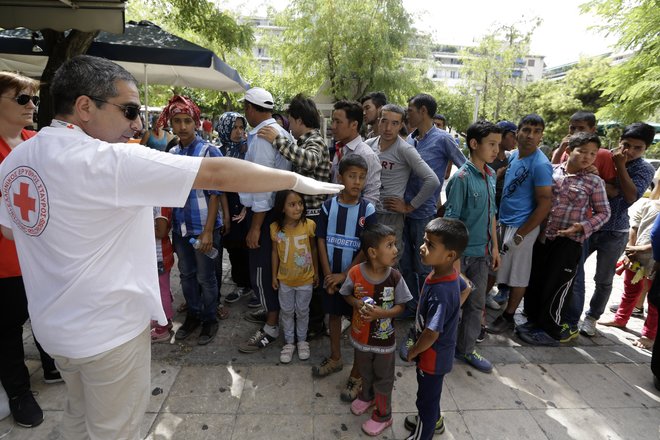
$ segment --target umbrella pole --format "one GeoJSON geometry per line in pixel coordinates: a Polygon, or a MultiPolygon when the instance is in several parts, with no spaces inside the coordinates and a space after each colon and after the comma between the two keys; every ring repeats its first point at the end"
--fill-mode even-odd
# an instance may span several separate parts
{"type": "Polygon", "coordinates": [[[151,128],[150,125],[149,111],[148,106],[149,108],[148,88],[147,65],[145,62],[144,67],[144,86],[145,108],[145,121],[146,129],[148,130],[151,128]]]}

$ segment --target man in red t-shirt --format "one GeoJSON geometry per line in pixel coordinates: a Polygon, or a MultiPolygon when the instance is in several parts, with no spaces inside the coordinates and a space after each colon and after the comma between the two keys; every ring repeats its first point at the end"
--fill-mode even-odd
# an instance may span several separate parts
{"type": "Polygon", "coordinates": [[[212,128],[212,124],[209,118],[203,118],[202,123],[202,129],[203,131],[202,136],[204,140],[211,140],[212,128]]]}
{"type": "MultiPolygon", "coordinates": [[[[597,128],[595,115],[591,112],[582,111],[578,111],[571,116],[569,123],[569,132],[562,140],[561,144],[554,152],[552,156],[552,164],[557,164],[565,162],[568,158],[568,153],[565,151],[568,145],[568,140],[571,135],[580,132],[586,132],[595,133],[597,128]]],[[[605,181],[606,185],[614,183],[616,176],[616,172],[611,151],[605,148],[600,148],[593,166],[597,168],[599,176],[605,181]]]]}

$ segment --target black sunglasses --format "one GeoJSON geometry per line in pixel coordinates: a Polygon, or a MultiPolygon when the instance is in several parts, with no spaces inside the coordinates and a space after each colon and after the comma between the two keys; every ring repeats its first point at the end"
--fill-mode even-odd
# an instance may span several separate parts
{"type": "Polygon", "coordinates": [[[39,105],[40,100],[39,96],[31,96],[26,94],[22,94],[12,98],[7,97],[5,98],[14,99],[19,105],[23,106],[27,104],[31,100],[35,106],[39,105]]]}
{"type": "Polygon", "coordinates": [[[129,104],[123,105],[111,103],[105,100],[100,99],[92,96],[89,96],[92,100],[103,103],[112,105],[119,108],[123,111],[124,116],[129,120],[133,120],[137,119],[140,114],[140,106],[129,104]]]}

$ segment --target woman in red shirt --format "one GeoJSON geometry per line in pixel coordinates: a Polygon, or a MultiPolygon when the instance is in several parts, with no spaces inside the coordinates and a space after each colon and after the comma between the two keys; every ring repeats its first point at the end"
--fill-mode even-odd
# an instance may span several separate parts
{"type": "MultiPolygon", "coordinates": [[[[5,238],[0,233],[0,380],[10,400],[9,404],[15,423],[25,427],[35,427],[43,421],[43,412],[34,398],[30,388],[30,376],[24,360],[23,335],[23,326],[28,317],[27,300],[16,250],[14,242],[5,238]]],[[[37,133],[24,127],[33,125],[33,116],[39,102],[37,92],[40,84],[36,81],[14,73],[0,72],[0,164],[15,147],[37,133]]],[[[46,383],[62,382],[61,377],[55,366],[52,358],[46,354],[35,339],[40,355],[46,383]]]]}

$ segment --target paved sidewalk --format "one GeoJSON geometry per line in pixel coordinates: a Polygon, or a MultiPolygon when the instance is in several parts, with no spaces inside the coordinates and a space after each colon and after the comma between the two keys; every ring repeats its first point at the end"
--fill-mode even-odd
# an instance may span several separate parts
{"type": "MultiPolygon", "coordinates": [[[[660,435],[660,394],[653,386],[649,364],[651,352],[633,347],[630,342],[638,337],[643,321],[632,317],[627,331],[599,326],[599,335],[591,339],[583,336],[561,348],[530,347],[514,336],[490,336],[477,348],[496,365],[492,374],[483,374],[459,362],[446,378],[442,401],[447,430],[439,439],[636,439],[658,439],[660,435]]],[[[247,310],[244,299],[230,306],[230,319],[221,322],[217,338],[208,346],[197,346],[195,335],[185,342],[153,345],[152,394],[142,431],[149,440],[197,439],[245,440],[352,439],[368,438],[360,430],[360,425],[369,415],[352,416],[348,405],[340,401],[339,394],[351,368],[349,363],[342,372],[323,379],[312,378],[311,366],[321,360],[328,350],[329,339],[322,337],[311,342],[312,359],[300,362],[296,355],[290,365],[279,365],[280,341],[261,352],[250,355],[240,354],[235,347],[257,329],[258,325],[244,321],[240,315],[247,310]]],[[[34,391],[46,414],[45,422],[37,428],[25,429],[17,426],[3,439],[60,439],[58,428],[64,404],[64,384],[44,385],[37,354],[30,332],[25,330],[26,346],[34,391]]],[[[408,434],[403,427],[404,416],[415,411],[416,381],[414,367],[397,360],[393,405],[395,424],[379,438],[402,439],[408,434]]],[[[622,285],[621,277],[617,277],[610,303],[619,302],[622,285]]],[[[182,299],[177,276],[174,272],[172,284],[177,305],[182,299]]],[[[0,421],[0,438],[12,425],[10,417],[0,421]]],[[[348,362],[352,361],[352,348],[344,338],[343,352],[348,362]]],[[[234,287],[227,276],[222,292],[230,292],[234,287]]],[[[592,257],[587,264],[587,275],[593,274],[595,261],[592,257]]],[[[412,321],[398,323],[398,336],[412,321]]],[[[593,283],[587,283],[587,292],[593,291],[593,283]]]]}

